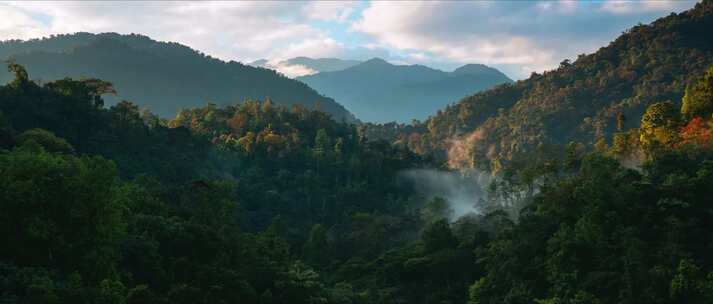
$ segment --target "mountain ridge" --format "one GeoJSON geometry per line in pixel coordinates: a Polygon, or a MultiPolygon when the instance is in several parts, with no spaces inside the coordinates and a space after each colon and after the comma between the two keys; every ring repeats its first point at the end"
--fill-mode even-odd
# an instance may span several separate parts
{"type": "Polygon", "coordinates": [[[326,95],[333,97],[361,119],[365,121],[378,122],[398,121],[407,122],[413,119],[423,119],[450,103],[470,94],[500,84],[513,81],[495,68],[484,68],[476,69],[465,65],[453,72],[447,72],[422,65],[396,65],[380,58],[372,58],[362,63],[340,71],[325,72],[296,78],[326,95]]]}
{"type": "MultiPolygon", "coordinates": [[[[181,108],[201,106],[211,102],[223,105],[251,99],[263,99],[269,97],[275,102],[286,106],[299,105],[310,108],[319,102],[320,109],[333,115],[336,120],[356,121],[353,115],[332,99],[324,96],[300,82],[288,78],[274,71],[245,65],[239,62],[219,60],[179,43],[156,41],[144,35],[108,33],[93,34],[81,33],[52,36],[47,38],[28,40],[11,40],[0,42],[0,59],[12,59],[26,68],[32,77],[47,80],[69,77],[90,77],[103,79],[112,82],[120,96],[107,98],[112,104],[121,99],[128,99],[164,117],[174,117],[181,108]]],[[[11,76],[4,71],[0,73],[0,82],[8,82],[11,76]]]]}

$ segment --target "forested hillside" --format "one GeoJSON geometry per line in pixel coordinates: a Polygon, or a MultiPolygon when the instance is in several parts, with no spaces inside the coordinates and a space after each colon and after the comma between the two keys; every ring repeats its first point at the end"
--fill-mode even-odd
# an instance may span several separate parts
{"type": "Polygon", "coordinates": [[[0,303],[83,303],[142,304],[146,303],[347,304],[604,304],[608,303],[713,304],[713,218],[713,65],[709,60],[710,35],[706,35],[713,11],[713,0],[703,0],[693,10],[631,30],[608,47],[551,72],[473,96],[431,118],[426,124],[361,126],[335,121],[326,113],[298,105],[285,107],[268,98],[225,106],[211,104],[183,109],[172,119],[163,118],[126,100],[107,107],[102,96],[116,90],[112,83],[94,78],[36,82],[21,64],[7,62],[12,79],[0,88],[0,244],[0,303]],[[462,197],[428,194],[434,183],[459,192],[454,183],[478,188],[462,197]],[[589,124],[602,123],[600,131],[572,127],[580,116],[590,117],[589,124]],[[444,159],[433,159],[439,150],[459,170],[439,171],[444,159]],[[618,77],[624,67],[635,68],[630,81],[618,77]],[[447,146],[436,134],[460,135],[447,146]],[[499,156],[505,147],[528,158],[499,156]],[[484,156],[478,154],[482,143],[490,143],[484,156]],[[612,118],[600,113],[616,105],[612,118]],[[478,105],[483,112],[460,111],[478,105]],[[394,145],[379,139],[396,138],[394,145]]]}
{"type": "MultiPolygon", "coordinates": [[[[210,102],[221,105],[235,104],[249,99],[256,100],[270,97],[275,103],[287,106],[297,104],[310,108],[318,107],[338,120],[354,121],[354,117],[335,101],[318,93],[302,83],[290,79],[271,70],[252,67],[234,61],[226,62],[211,57],[177,43],[158,42],[142,35],[122,35],[114,33],[92,34],[86,32],[25,41],[13,40],[0,42],[0,59],[12,58],[16,62],[25,66],[33,78],[48,82],[66,77],[103,79],[112,82],[118,93],[116,97],[109,95],[105,96],[111,104],[123,100],[129,100],[163,117],[173,117],[182,108],[202,106],[210,102]]],[[[0,82],[5,83],[13,77],[3,70],[0,74],[0,82]]]]}
{"type": "Polygon", "coordinates": [[[419,65],[395,65],[377,57],[343,70],[319,73],[296,78],[323,94],[333,97],[363,121],[376,122],[409,122],[414,119],[424,119],[439,109],[464,97],[479,91],[487,89],[499,84],[510,83],[512,80],[498,70],[484,65],[472,64],[463,66],[452,72],[446,72],[419,65]]]}
{"type": "Polygon", "coordinates": [[[713,66],[687,89],[680,111],[672,102],[654,103],[641,118],[641,128],[616,133],[614,146],[600,145],[591,153],[580,143],[572,142],[562,152],[564,158],[551,158],[528,166],[506,168],[503,176],[490,182],[487,195],[479,198],[480,212],[454,219],[450,202],[437,197],[425,202],[412,183],[398,177],[405,170],[430,167],[428,161],[382,142],[368,142],[353,126],[336,123],[323,113],[297,107],[290,111],[267,102],[252,102],[226,108],[206,107],[186,110],[169,122],[126,102],[103,109],[100,94],[110,84],[97,80],[62,80],[37,86],[19,65],[9,65],[17,78],[0,89],[0,229],[4,245],[0,250],[0,295],[5,303],[222,303],[609,303],[710,303],[713,299],[713,261],[710,257],[713,212],[708,193],[713,181],[713,66]],[[641,162],[639,172],[622,166],[633,159],[641,162]]]}
{"type": "Polygon", "coordinates": [[[353,126],[333,121],[327,114],[297,106],[289,110],[265,100],[220,108],[212,105],[183,111],[173,120],[164,120],[128,101],[105,108],[100,93],[111,89],[110,84],[99,80],[60,80],[39,85],[29,80],[27,72],[18,64],[9,65],[16,78],[0,90],[0,200],[2,241],[13,244],[0,250],[0,297],[4,302],[81,303],[213,303],[221,302],[259,303],[306,303],[330,297],[331,287],[340,293],[349,284],[326,287],[313,268],[355,255],[374,256],[387,248],[413,239],[419,221],[403,216],[418,206],[410,185],[396,177],[401,170],[425,165],[417,156],[382,143],[365,143],[353,126]],[[328,241],[332,250],[323,248],[328,241]]]}
{"type": "Polygon", "coordinates": [[[687,85],[708,66],[713,63],[713,42],[710,31],[713,26],[713,3],[704,0],[689,11],[662,18],[648,25],[638,25],[628,30],[609,45],[590,55],[582,55],[574,61],[564,60],[558,69],[541,74],[533,73],[530,78],[470,96],[432,116],[424,123],[413,126],[374,126],[370,132],[374,137],[378,135],[404,145],[420,154],[432,154],[443,160],[448,160],[453,168],[476,168],[499,172],[504,163],[523,160],[534,161],[534,154],[543,155],[553,146],[562,146],[572,139],[591,145],[601,139],[611,142],[613,134],[620,127],[625,129],[639,127],[639,118],[649,104],[669,100],[678,105],[687,85]]]}

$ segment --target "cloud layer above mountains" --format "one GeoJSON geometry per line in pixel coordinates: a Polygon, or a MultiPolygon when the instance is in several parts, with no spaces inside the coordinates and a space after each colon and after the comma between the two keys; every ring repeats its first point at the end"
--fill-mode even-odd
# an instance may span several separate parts
{"type": "Polygon", "coordinates": [[[352,59],[384,58],[395,63],[421,63],[448,70],[466,63],[482,63],[498,67],[514,78],[524,78],[531,72],[554,68],[563,58],[573,58],[578,54],[591,52],[614,38],[622,31],[638,23],[645,23],[673,12],[679,12],[693,6],[695,2],[680,0],[647,2],[624,1],[576,2],[572,1],[510,2],[463,1],[445,2],[352,2],[342,1],[308,2],[291,1],[279,2],[206,1],[202,2],[72,1],[50,2],[33,1],[0,3],[0,39],[25,39],[76,31],[99,32],[140,33],[159,40],[180,42],[218,58],[247,62],[262,58],[274,61],[300,56],[315,57],[336,57],[352,59]]]}

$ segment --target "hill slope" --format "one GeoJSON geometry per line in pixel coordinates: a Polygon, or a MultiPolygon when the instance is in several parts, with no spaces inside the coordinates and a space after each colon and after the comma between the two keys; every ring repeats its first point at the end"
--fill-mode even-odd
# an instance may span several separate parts
{"type": "MultiPolygon", "coordinates": [[[[627,31],[610,44],[589,55],[582,55],[574,62],[565,59],[558,69],[541,74],[534,74],[528,79],[470,96],[430,117],[425,123],[415,126],[405,126],[391,139],[400,142],[421,153],[437,155],[455,168],[474,167],[487,170],[499,171],[503,163],[517,160],[535,162],[536,153],[546,153],[547,147],[565,144],[571,140],[592,144],[600,138],[610,139],[617,130],[618,119],[623,130],[638,127],[640,117],[649,104],[667,100],[679,103],[686,86],[707,67],[713,63],[713,36],[709,33],[713,25],[713,1],[704,1],[691,10],[659,19],[649,25],[639,25],[627,31]]],[[[371,129],[372,134],[389,129],[376,126],[371,129]]]]}
{"type": "MultiPolygon", "coordinates": [[[[145,36],[110,33],[96,34],[79,33],[25,41],[14,40],[0,43],[0,59],[14,58],[16,62],[23,65],[34,78],[46,81],[67,77],[94,77],[112,81],[120,96],[109,101],[114,102],[119,99],[128,99],[142,106],[147,106],[154,112],[165,117],[173,117],[180,108],[200,106],[208,102],[228,104],[250,99],[262,99],[269,95],[275,103],[286,105],[299,104],[310,108],[319,102],[320,109],[331,114],[337,119],[353,120],[353,116],[332,99],[322,96],[307,86],[270,70],[247,66],[237,62],[225,62],[205,55],[188,47],[176,43],[158,42],[145,36]]],[[[5,72],[0,73],[0,81],[5,84],[12,76],[5,72]]]]}
{"type": "Polygon", "coordinates": [[[393,121],[406,122],[415,119],[424,119],[438,109],[467,95],[499,84],[511,82],[509,78],[495,69],[480,65],[467,65],[451,73],[442,71],[419,65],[393,65],[377,57],[368,61],[341,71],[320,73],[297,78],[320,92],[336,99],[361,119],[374,122],[384,122],[393,121]]]}

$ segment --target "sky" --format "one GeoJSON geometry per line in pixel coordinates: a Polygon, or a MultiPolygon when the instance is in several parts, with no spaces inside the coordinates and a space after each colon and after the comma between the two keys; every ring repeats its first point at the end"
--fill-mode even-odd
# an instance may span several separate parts
{"type": "Polygon", "coordinates": [[[480,63],[496,67],[514,79],[527,78],[533,71],[540,72],[557,67],[563,59],[575,59],[579,54],[590,53],[607,44],[627,29],[639,23],[645,24],[674,12],[680,12],[695,6],[695,0],[620,1],[616,0],[585,1],[430,1],[420,2],[398,1],[313,1],[256,2],[242,1],[153,1],[62,1],[58,2],[24,1],[0,2],[0,40],[37,38],[55,34],[81,32],[110,32],[143,34],[157,40],[179,42],[217,58],[248,63],[258,59],[267,59],[289,77],[309,73],[299,67],[277,65],[282,60],[299,56],[319,58],[328,57],[363,60],[379,57],[396,64],[421,64],[449,71],[467,63],[480,63]]]}

